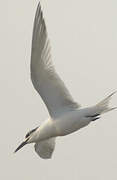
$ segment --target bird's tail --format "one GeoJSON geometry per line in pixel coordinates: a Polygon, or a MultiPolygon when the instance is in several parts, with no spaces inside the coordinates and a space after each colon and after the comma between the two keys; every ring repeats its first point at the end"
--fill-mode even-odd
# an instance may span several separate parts
{"type": "Polygon", "coordinates": [[[116,92],[114,92],[112,93],[107,97],[97,104],[96,105],[95,107],[96,109],[97,114],[102,114],[112,110],[116,109],[117,107],[111,107],[113,108],[109,107],[109,103],[112,97],[116,92]]]}

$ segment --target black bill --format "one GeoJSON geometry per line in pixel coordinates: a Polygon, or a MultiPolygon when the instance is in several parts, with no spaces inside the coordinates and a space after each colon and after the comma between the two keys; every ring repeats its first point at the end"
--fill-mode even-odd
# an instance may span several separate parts
{"type": "Polygon", "coordinates": [[[14,152],[15,153],[19,150],[25,145],[27,144],[28,139],[25,140],[27,141],[22,142],[14,152]]]}

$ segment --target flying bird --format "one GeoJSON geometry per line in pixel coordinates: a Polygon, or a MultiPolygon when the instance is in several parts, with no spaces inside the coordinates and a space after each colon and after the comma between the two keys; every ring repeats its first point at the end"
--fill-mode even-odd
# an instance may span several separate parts
{"type": "Polygon", "coordinates": [[[51,59],[51,50],[44,18],[40,3],[39,2],[37,9],[35,17],[32,42],[31,66],[31,79],[34,87],[41,97],[47,107],[50,117],[40,126],[32,130],[27,133],[24,140],[20,145],[15,151],[16,153],[20,149],[25,145],[31,143],[35,143],[34,147],[36,152],[41,158],[46,159],[51,159],[55,146],[56,137],[60,136],[64,136],[72,133],[86,126],[90,123],[99,119],[100,115],[116,108],[109,108],[109,102],[112,96],[115,92],[111,94],[103,100],[95,105],[87,108],[83,108],[76,102],[74,100],[65,85],[56,72],[51,59]]]}

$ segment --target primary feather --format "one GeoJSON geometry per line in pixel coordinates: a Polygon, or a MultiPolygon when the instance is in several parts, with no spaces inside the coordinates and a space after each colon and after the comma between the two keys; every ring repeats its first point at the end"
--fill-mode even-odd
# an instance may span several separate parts
{"type": "Polygon", "coordinates": [[[47,34],[47,32],[46,27],[41,8],[40,3],[39,4],[36,13],[34,25],[33,36],[32,43],[32,47],[31,66],[31,76],[32,82],[35,88],[42,98],[47,107],[49,112],[52,117],[56,115],[56,113],[63,111],[67,111],[70,109],[78,108],[80,105],[77,104],[73,99],[69,92],[65,86],[64,82],[62,81],[56,72],[51,59],[50,44],[47,34]]]}

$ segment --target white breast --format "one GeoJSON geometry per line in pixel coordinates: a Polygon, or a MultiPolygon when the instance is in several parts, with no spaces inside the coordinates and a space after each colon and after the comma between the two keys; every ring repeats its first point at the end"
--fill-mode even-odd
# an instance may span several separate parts
{"type": "Polygon", "coordinates": [[[55,125],[55,121],[51,120],[53,119],[49,119],[47,120],[39,127],[37,131],[36,136],[37,141],[41,141],[52,137],[56,137],[57,135],[57,133],[55,125]]]}
{"type": "Polygon", "coordinates": [[[89,124],[90,122],[90,120],[84,117],[83,114],[82,112],[81,114],[81,110],[76,110],[78,111],[72,111],[67,113],[57,120],[56,121],[56,127],[58,135],[59,136],[63,136],[71,133],[78,130],[79,129],[89,124]]]}

